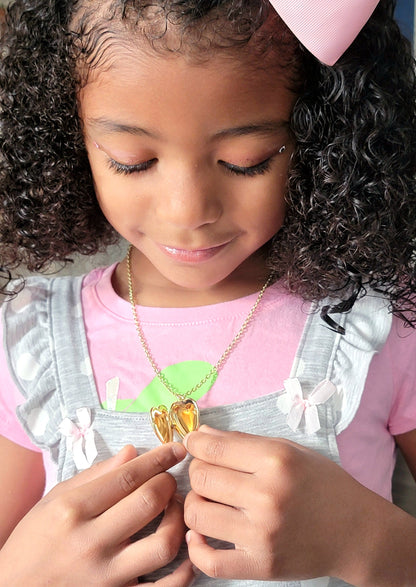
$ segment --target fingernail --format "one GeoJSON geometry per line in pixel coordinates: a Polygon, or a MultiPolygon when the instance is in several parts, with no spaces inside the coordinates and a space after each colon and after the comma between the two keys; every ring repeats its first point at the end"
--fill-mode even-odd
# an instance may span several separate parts
{"type": "Polygon", "coordinates": [[[218,430],[209,426],[205,424],[203,424],[202,426],[201,424],[200,430],[205,433],[214,434],[220,434],[223,432],[220,430],[218,430]]]}
{"type": "Polygon", "coordinates": [[[114,455],[115,458],[120,457],[124,457],[126,453],[133,450],[137,457],[137,449],[132,445],[125,445],[119,452],[114,455]]]}
{"type": "Polygon", "coordinates": [[[172,444],[172,449],[175,455],[179,461],[184,459],[187,454],[186,447],[182,444],[176,442],[172,444]]]}

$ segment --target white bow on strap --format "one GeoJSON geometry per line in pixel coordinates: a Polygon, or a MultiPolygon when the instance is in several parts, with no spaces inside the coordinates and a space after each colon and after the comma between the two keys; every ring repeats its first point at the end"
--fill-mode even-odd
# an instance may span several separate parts
{"type": "Polygon", "coordinates": [[[351,44],[370,17],[380,0],[270,0],[271,4],[288,27],[298,39],[314,56],[327,65],[333,65],[351,44]]]}
{"type": "Polygon", "coordinates": [[[77,419],[77,423],[72,422],[69,418],[65,418],[61,423],[58,430],[67,438],[67,447],[72,453],[75,466],[79,471],[89,468],[94,461],[98,453],[97,452],[91,418],[91,413],[89,408],[84,407],[76,410],[77,419]]]}
{"type": "Polygon", "coordinates": [[[317,406],[326,402],[335,392],[337,388],[330,380],[326,379],[320,382],[309,395],[307,398],[304,398],[301,385],[299,379],[295,378],[291,378],[284,381],[286,393],[278,397],[278,407],[283,413],[288,414],[286,422],[291,429],[295,431],[299,428],[303,415],[305,419],[305,430],[307,434],[312,434],[318,431],[321,427],[317,406]]]}

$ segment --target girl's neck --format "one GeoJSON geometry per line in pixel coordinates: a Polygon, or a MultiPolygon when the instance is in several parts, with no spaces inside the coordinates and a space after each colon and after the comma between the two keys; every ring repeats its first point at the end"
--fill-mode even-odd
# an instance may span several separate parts
{"type": "MultiPolygon", "coordinates": [[[[147,265],[143,262],[132,264],[132,272],[136,304],[151,307],[170,307],[175,308],[204,306],[240,298],[257,292],[261,289],[269,274],[264,262],[260,263],[260,257],[254,262],[248,262],[239,268],[225,280],[206,289],[197,290],[183,288],[163,278],[152,266],[143,271],[144,267],[139,268],[138,265],[147,265]]],[[[112,283],[115,291],[119,296],[128,301],[129,297],[128,290],[126,258],[117,265],[113,274],[112,283]]]]}

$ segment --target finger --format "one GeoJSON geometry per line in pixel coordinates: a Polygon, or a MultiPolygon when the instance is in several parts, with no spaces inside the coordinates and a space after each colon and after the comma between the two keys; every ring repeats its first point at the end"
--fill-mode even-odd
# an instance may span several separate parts
{"type": "Polygon", "coordinates": [[[110,544],[121,544],[144,527],[161,513],[167,506],[176,491],[176,481],[169,473],[160,473],[147,481],[137,489],[96,518],[94,531],[102,536],[106,536],[110,544]]]}
{"type": "Polygon", "coordinates": [[[256,578],[255,568],[249,557],[244,551],[238,550],[225,550],[215,549],[208,545],[205,539],[199,534],[189,529],[186,535],[189,557],[192,563],[203,573],[213,578],[236,579],[249,579],[256,578]]]}
{"type": "Polygon", "coordinates": [[[286,456],[296,453],[309,453],[310,449],[304,447],[287,439],[264,437],[240,432],[220,431],[204,425],[198,431],[192,432],[185,436],[183,443],[190,454],[194,457],[207,463],[248,473],[258,473],[271,467],[277,471],[284,468],[286,456]]]}
{"type": "Polygon", "coordinates": [[[185,531],[183,516],[183,500],[176,497],[170,501],[160,524],[155,532],[133,543],[126,545],[113,560],[112,565],[114,576],[122,584],[135,577],[147,574],[162,568],[174,560],[184,539],[185,531]]]}
{"type": "Polygon", "coordinates": [[[213,465],[197,459],[193,459],[189,468],[189,476],[191,488],[199,495],[213,501],[243,509],[248,507],[248,498],[250,498],[253,492],[253,475],[248,473],[213,465]]]}
{"type": "Polygon", "coordinates": [[[186,455],[186,451],[180,443],[170,443],[162,445],[131,460],[121,466],[94,479],[80,486],[73,488],[65,494],[65,505],[76,512],[78,516],[88,519],[96,517],[130,494],[154,476],[167,470],[182,460],[186,455]]]}
{"type": "Polygon", "coordinates": [[[260,437],[244,433],[213,430],[206,426],[202,426],[199,430],[188,434],[184,439],[183,443],[190,454],[194,457],[208,463],[248,473],[253,473],[257,471],[262,438],[260,437]]]}
{"type": "Polygon", "coordinates": [[[249,544],[252,540],[250,527],[247,523],[244,513],[237,509],[213,502],[207,501],[191,491],[187,496],[185,503],[185,522],[189,529],[208,537],[235,544],[242,540],[242,535],[249,544]]]}
{"type": "Polygon", "coordinates": [[[68,489],[78,487],[91,481],[119,467],[125,463],[137,457],[137,451],[133,445],[126,445],[115,455],[105,460],[93,465],[88,469],[77,474],[70,479],[55,486],[47,495],[51,497],[55,497],[68,489]]]}
{"type": "Polygon", "coordinates": [[[181,564],[173,573],[155,582],[158,587],[190,587],[194,583],[195,579],[199,572],[192,564],[190,560],[188,559],[181,564]]]}

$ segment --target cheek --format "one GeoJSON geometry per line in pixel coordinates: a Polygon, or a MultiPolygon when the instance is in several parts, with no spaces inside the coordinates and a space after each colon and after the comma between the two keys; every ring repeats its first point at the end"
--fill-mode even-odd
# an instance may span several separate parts
{"type": "Polygon", "coordinates": [[[127,197],[126,190],[116,181],[112,178],[108,178],[104,181],[99,181],[99,178],[94,178],[94,184],[97,201],[103,213],[111,224],[116,227],[122,220],[131,217],[131,206],[127,203],[130,201],[127,197]]]}
{"type": "Polygon", "coordinates": [[[274,201],[269,202],[269,206],[265,209],[269,211],[263,217],[263,224],[268,235],[268,239],[272,237],[279,231],[283,224],[286,213],[286,203],[284,197],[279,195],[274,201]]]}
{"type": "Polygon", "coordinates": [[[285,196],[286,192],[285,188],[286,180],[279,181],[276,189],[276,177],[270,184],[257,191],[257,197],[252,200],[257,204],[248,211],[248,217],[251,218],[251,224],[255,232],[263,233],[264,237],[268,240],[279,231],[284,221],[287,206],[285,196]]]}
{"type": "Polygon", "coordinates": [[[101,161],[97,163],[94,159],[94,157],[90,157],[90,162],[94,185],[95,193],[98,203],[105,216],[111,221],[110,216],[121,216],[128,206],[128,202],[132,202],[132,183],[127,181],[125,176],[115,174],[112,170],[107,169],[106,164],[101,161]]]}
{"type": "Polygon", "coordinates": [[[267,213],[265,221],[272,228],[274,227],[273,235],[280,229],[284,221],[286,215],[287,205],[286,199],[287,183],[287,175],[288,169],[286,165],[284,170],[277,174],[273,183],[274,187],[270,186],[270,190],[268,192],[267,202],[265,202],[264,209],[266,211],[268,210],[269,221],[267,221],[267,213]]]}

